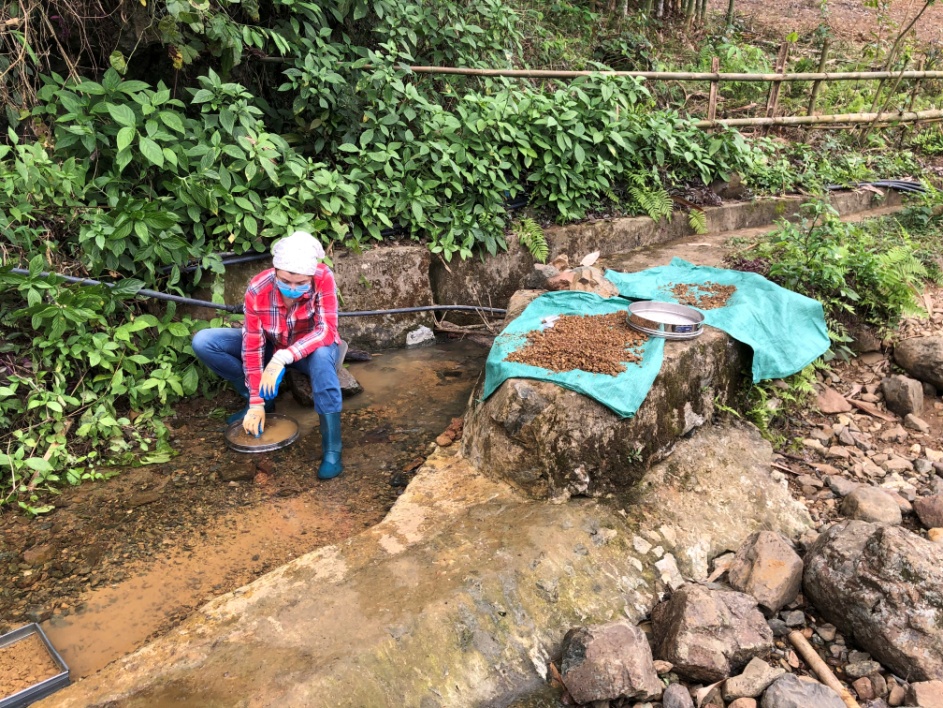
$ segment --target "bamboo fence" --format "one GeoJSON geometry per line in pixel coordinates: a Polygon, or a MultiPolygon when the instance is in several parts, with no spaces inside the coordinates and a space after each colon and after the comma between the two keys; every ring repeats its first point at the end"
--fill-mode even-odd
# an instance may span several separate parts
{"type": "MultiPolygon", "coordinates": [[[[782,44],[776,66],[778,71],[771,73],[737,73],[716,71],[720,60],[713,58],[710,72],[603,71],[473,68],[441,66],[408,66],[409,70],[417,74],[451,75],[529,79],[563,80],[594,76],[601,77],[631,77],[655,81],[710,82],[710,90],[707,117],[695,123],[700,128],[795,126],[891,125],[900,123],[933,122],[943,120],[943,109],[911,111],[882,110],[860,113],[814,115],[815,105],[823,83],[834,81],[877,81],[881,87],[888,79],[895,81],[895,87],[901,80],[914,80],[914,87],[910,103],[911,107],[920,81],[930,79],[943,79],[943,71],[930,70],[830,72],[823,71],[827,59],[828,43],[824,44],[818,71],[786,73],[783,69],[789,49],[789,43],[782,44]],[[771,84],[764,116],[745,118],[716,118],[720,84],[726,82],[763,82],[771,84]],[[812,82],[812,88],[808,106],[808,116],[776,116],[780,85],[787,82],[812,82]]],[[[280,63],[288,60],[280,57],[266,57],[260,61],[280,63]]]]}

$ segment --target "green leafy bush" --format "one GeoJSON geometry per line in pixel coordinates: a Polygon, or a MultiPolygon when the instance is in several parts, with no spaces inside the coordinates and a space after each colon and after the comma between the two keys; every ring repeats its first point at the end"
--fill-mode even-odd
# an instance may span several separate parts
{"type": "Polygon", "coordinates": [[[159,316],[141,312],[129,300],[141,288],[141,281],[123,280],[113,287],[66,285],[58,277],[43,274],[45,262],[39,255],[30,262],[28,275],[13,274],[9,266],[0,269],[2,316],[0,320],[0,463],[0,504],[13,500],[34,511],[44,509],[36,503],[37,493],[63,483],[100,478],[111,464],[155,462],[169,457],[166,430],[160,420],[174,401],[197,392],[200,377],[190,344],[191,334],[204,325],[187,318],[175,319],[172,307],[159,316]]]}
{"type": "MultiPolygon", "coordinates": [[[[833,208],[823,201],[815,201],[803,206],[803,218],[798,225],[784,220],[745,255],[761,259],[768,265],[768,277],[785,287],[815,298],[822,302],[834,341],[845,342],[845,324],[854,319],[861,319],[883,328],[893,327],[902,315],[919,312],[922,306],[918,297],[924,282],[930,275],[928,262],[933,249],[915,239],[898,221],[886,219],[860,223],[843,223],[833,208]]],[[[937,234],[931,237],[939,248],[939,238],[937,234]]]]}

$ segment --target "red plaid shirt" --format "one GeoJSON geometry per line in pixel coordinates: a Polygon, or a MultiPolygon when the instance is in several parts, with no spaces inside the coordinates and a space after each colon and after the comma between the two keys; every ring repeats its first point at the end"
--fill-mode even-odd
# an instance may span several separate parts
{"type": "Polygon", "coordinates": [[[250,393],[250,404],[260,404],[264,401],[259,394],[260,379],[265,365],[266,344],[271,343],[276,351],[288,348],[296,362],[311,354],[319,347],[340,341],[337,331],[338,309],[335,280],[332,272],[325,264],[319,264],[312,280],[312,290],[297,299],[289,310],[276,285],[275,269],[268,269],[251,279],[245,298],[245,317],[243,331],[242,359],[246,375],[246,384],[250,393]]]}

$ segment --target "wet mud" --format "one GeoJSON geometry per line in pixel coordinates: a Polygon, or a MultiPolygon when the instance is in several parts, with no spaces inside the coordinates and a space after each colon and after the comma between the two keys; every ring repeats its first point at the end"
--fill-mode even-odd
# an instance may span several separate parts
{"type": "Polygon", "coordinates": [[[210,599],[239,587],[301,555],[349,537],[381,520],[433,447],[434,441],[463,411],[483,366],[486,349],[472,343],[456,342],[413,350],[381,352],[370,362],[351,364],[349,369],[365,388],[363,393],[346,401],[342,421],[345,472],[327,483],[315,478],[321,450],[317,414],[297,405],[286,390],[278,399],[276,410],[297,420],[300,438],[286,449],[243,455],[225,445],[225,414],[239,406],[236,396],[227,392],[212,400],[195,400],[179,406],[175,417],[167,420],[179,455],[166,464],[124,470],[112,479],[67,490],[55,500],[56,511],[32,521],[13,511],[0,512],[0,633],[37,620],[69,666],[74,679],[86,676],[162,634],[210,599]]]}

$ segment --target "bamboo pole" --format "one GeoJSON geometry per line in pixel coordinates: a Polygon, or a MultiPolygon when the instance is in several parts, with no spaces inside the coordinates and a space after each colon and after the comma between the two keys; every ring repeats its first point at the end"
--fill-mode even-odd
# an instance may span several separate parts
{"type": "MultiPolygon", "coordinates": [[[[863,146],[867,138],[871,131],[879,122],[881,114],[885,111],[887,105],[895,94],[902,79],[901,79],[899,75],[892,85],[884,102],[878,110],[878,117],[868,125],[862,129],[859,144],[863,146]]],[[[909,60],[909,58],[905,63],[905,67],[909,60]]],[[[903,70],[899,73],[903,74],[903,70]]],[[[872,112],[874,109],[872,106],[872,112]]]]}
{"type": "Polygon", "coordinates": [[[897,112],[838,114],[815,116],[787,116],[766,118],[762,117],[756,118],[720,119],[713,121],[703,120],[697,121],[693,124],[699,128],[722,127],[793,125],[819,125],[843,123],[868,123],[880,115],[882,123],[902,123],[922,121],[934,121],[943,120],[943,109],[932,109],[923,111],[909,112],[897,112]]]}
{"type": "MultiPolygon", "coordinates": [[[[707,119],[709,121],[714,121],[716,118],[716,111],[718,96],[719,81],[712,81],[710,87],[709,100],[708,104],[707,119]]],[[[713,73],[718,73],[720,60],[718,56],[712,58],[711,68],[713,73]]]]}
{"type": "Polygon", "coordinates": [[[859,704],[847,689],[841,684],[828,666],[815,651],[802,634],[798,631],[792,631],[787,637],[798,652],[814,671],[822,683],[837,693],[848,708],[860,708],[859,704]]]}
{"type": "MultiPolygon", "coordinates": [[[[570,79],[595,76],[606,77],[634,77],[647,79],[700,82],[720,81],[751,82],[767,82],[875,80],[900,77],[904,79],[943,79],[943,71],[871,72],[810,72],[787,74],[684,72],[542,70],[520,69],[487,69],[435,66],[408,66],[411,72],[425,74],[458,75],[492,77],[561,79],[570,79]]],[[[292,61],[292,57],[263,57],[256,60],[265,63],[285,63],[292,61]]],[[[371,66],[367,65],[359,68],[370,70],[371,66]]]]}
{"type": "MultiPolygon", "coordinates": [[[[809,116],[814,115],[815,108],[815,104],[823,82],[819,81],[814,81],[807,112],[809,116]]],[[[823,42],[818,71],[819,73],[823,73],[827,62],[828,53],[830,45],[830,38],[826,37],[823,42]]]]}
{"type": "MultiPolygon", "coordinates": [[[[775,81],[771,83],[766,111],[766,117],[770,118],[774,117],[778,106],[778,102],[781,85],[781,81],[775,81]]],[[[791,44],[787,41],[782,43],[777,59],[775,67],[778,73],[783,73],[786,65],[791,44]]]]}
{"type": "MultiPolygon", "coordinates": [[[[784,73],[770,73],[766,74],[750,73],[673,72],[623,71],[587,71],[508,69],[481,69],[452,67],[412,66],[411,70],[416,73],[441,74],[456,74],[460,75],[519,78],[540,78],[563,79],[593,76],[611,76],[634,77],[658,80],[694,81],[707,82],[713,81],[764,82],[875,80],[900,77],[906,79],[943,79],[943,71],[871,72],[809,72],[788,74],[784,73]]],[[[281,62],[283,58],[274,58],[281,62]]]]}

